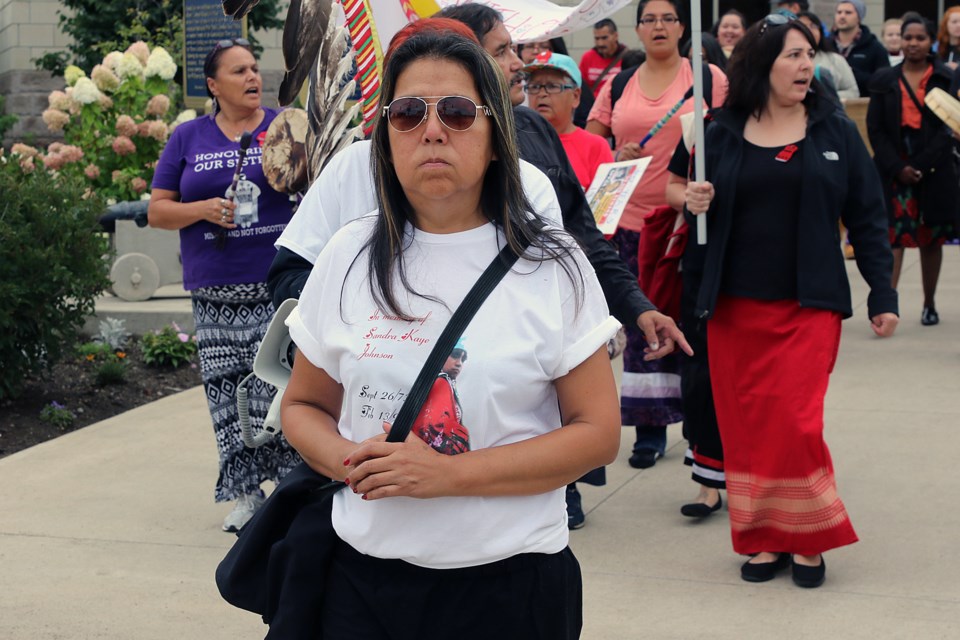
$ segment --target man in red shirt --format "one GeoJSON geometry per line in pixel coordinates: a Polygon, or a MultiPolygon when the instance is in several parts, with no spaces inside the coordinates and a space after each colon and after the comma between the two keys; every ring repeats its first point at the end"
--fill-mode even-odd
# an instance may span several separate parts
{"type": "Polygon", "coordinates": [[[595,47],[585,52],[578,67],[586,87],[591,91],[593,95],[597,95],[604,84],[622,70],[621,59],[627,51],[627,47],[619,42],[616,24],[610,19],[603,19],[594,25],[594,35],[595,47]]]}
{"type": "Polygon", "coordinates": [[[575,126],[573,122],[574,111],[580,103],[582,76],[573,59],[565,55],[545,51],[539,54],[532,63],[523,68],[530,75],[525,87],[530,107],[542,115],[556,130],[572,167],[582,187],[586,190],[592,181],[600,164],[613,161],[611,149],[606,139],[575,126]]]}

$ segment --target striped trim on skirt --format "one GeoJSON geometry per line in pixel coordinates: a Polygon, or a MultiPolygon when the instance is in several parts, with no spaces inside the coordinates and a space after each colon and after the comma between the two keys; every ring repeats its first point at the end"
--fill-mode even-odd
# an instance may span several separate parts
{"type": "Polygon", "coordinates": [[[707,323],[710,373],[723,448],[733,546],[736,553],[785,552],[812,556],[858,540],[837,490],[831,456],[823,438],[824,397],[839,348],[841,318],[837,312],[800,307],[796,301],[765,301],[720,295],[713,317],[707,323]]]}

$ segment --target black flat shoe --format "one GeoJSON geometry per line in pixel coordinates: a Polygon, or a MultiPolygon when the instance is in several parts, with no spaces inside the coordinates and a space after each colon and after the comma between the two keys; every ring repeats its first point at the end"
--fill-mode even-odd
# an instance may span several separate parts
{"type": "Polygon", "coordinates": [[[632,467],[638,469],[646,469],[654,466],[658,457],[660,457],[659,452],[647,450],[635,450],[628,460],[628,464],[632,467]]]}
{"type": "Polygon", "coordinates": [[[682,515],[694,518],[703,518],[709,516],[722,507],[722,498],[718,496],[718,500],[716,504],[712,506],[702,503],[692,503],[683,505],[680,510],[682,515]]]}
{"type": "Polygon", "coordinates": [[[931,326],[939,324],[939,316],[934,307],[924,307],[921,316],[921,324],[924,326],[931,326]]]}
{"type": "Polygon", "coordinates": [[[804,588],[816,588],[821,586],[825,580],[825,561],[821,555],[821,563],[817,566],[811,566],[801,565],[791,561],[792,565],[792,578],[794,583],[798,586],[804,588]]]}
{"type": "Polygon", "coordinates": [[[750,582],[765,582],[773,579],[779,571],[784,569],[791,564],[791,556],[787,553],[781,553],[776,561],[765,563],[744,563],[741,568],[741,576],[743,580],[750,582]]]}

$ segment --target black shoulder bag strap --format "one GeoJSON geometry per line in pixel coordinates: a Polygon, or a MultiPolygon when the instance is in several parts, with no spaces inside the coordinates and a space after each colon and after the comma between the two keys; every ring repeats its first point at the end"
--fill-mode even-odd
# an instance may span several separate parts
{"type": "Polygon", "coordinates": [[[907,92],[910,98],[922,115],[924,111],[924,105],[918,98],[906,78],[901,68],[900,73],[900,81],[907,92]]]}
{"type": "MultiPolygon", "coordinates": [[[[392,425],[386,440],[390,442],[403,442],[410,433],[414,421],[418,415],[443,364],[484,301],[519,259],[519,255],[507,244],[488,266],[457,308],[431,351],[392,425]]],[[[344,482],[332,481],[316,489],[322,492],[345,486],[344,482]]],[[[521,237],[519,241],[522,254],[531,242],[527,239],[521,237]]]]}
{"type": "Polygon", "coordinates": [[[607,75],[611,70],[624,56],[629,50],[629,49],[625,47],[619,51],[611,61],[601,72],[593,84],[589,87],[594,94],[596,94],[597,89],[607,75]]]}

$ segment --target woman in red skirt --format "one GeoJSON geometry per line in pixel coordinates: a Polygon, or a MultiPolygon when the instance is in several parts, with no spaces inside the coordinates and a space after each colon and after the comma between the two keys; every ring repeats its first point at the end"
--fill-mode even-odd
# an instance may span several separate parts
{"type": "Polygon", "coordinates": [[[740,570],[745,581],[766,581],[791,564],[794,583],[804,587],[819,587],[826,575],[822,552],[858,541],[838,494],[830,455],[823,438],[823,401],[839,345],[841,320],[852,315],[850,292],[837,229],[841,219],[849,230],[859,269],[869,285],[868,311],[873,331],[880,337],[891,336],[898,322],[897,293],[891,286],[892,257],[887,237],[881,182],[854,124],[823,92],[814,75],[815,40],[803,24],[775,14],[752,26],[738,46],[728,66],[729,92],[723,109],[716,112],[706,130],[705,155],[708,182],[686,184],[686,207],[691,214],[706,213],[708,222],[706,263],[695,314],[707,322],[710,371],[724,455],[734,551],[753,556],[740,570]]]}

